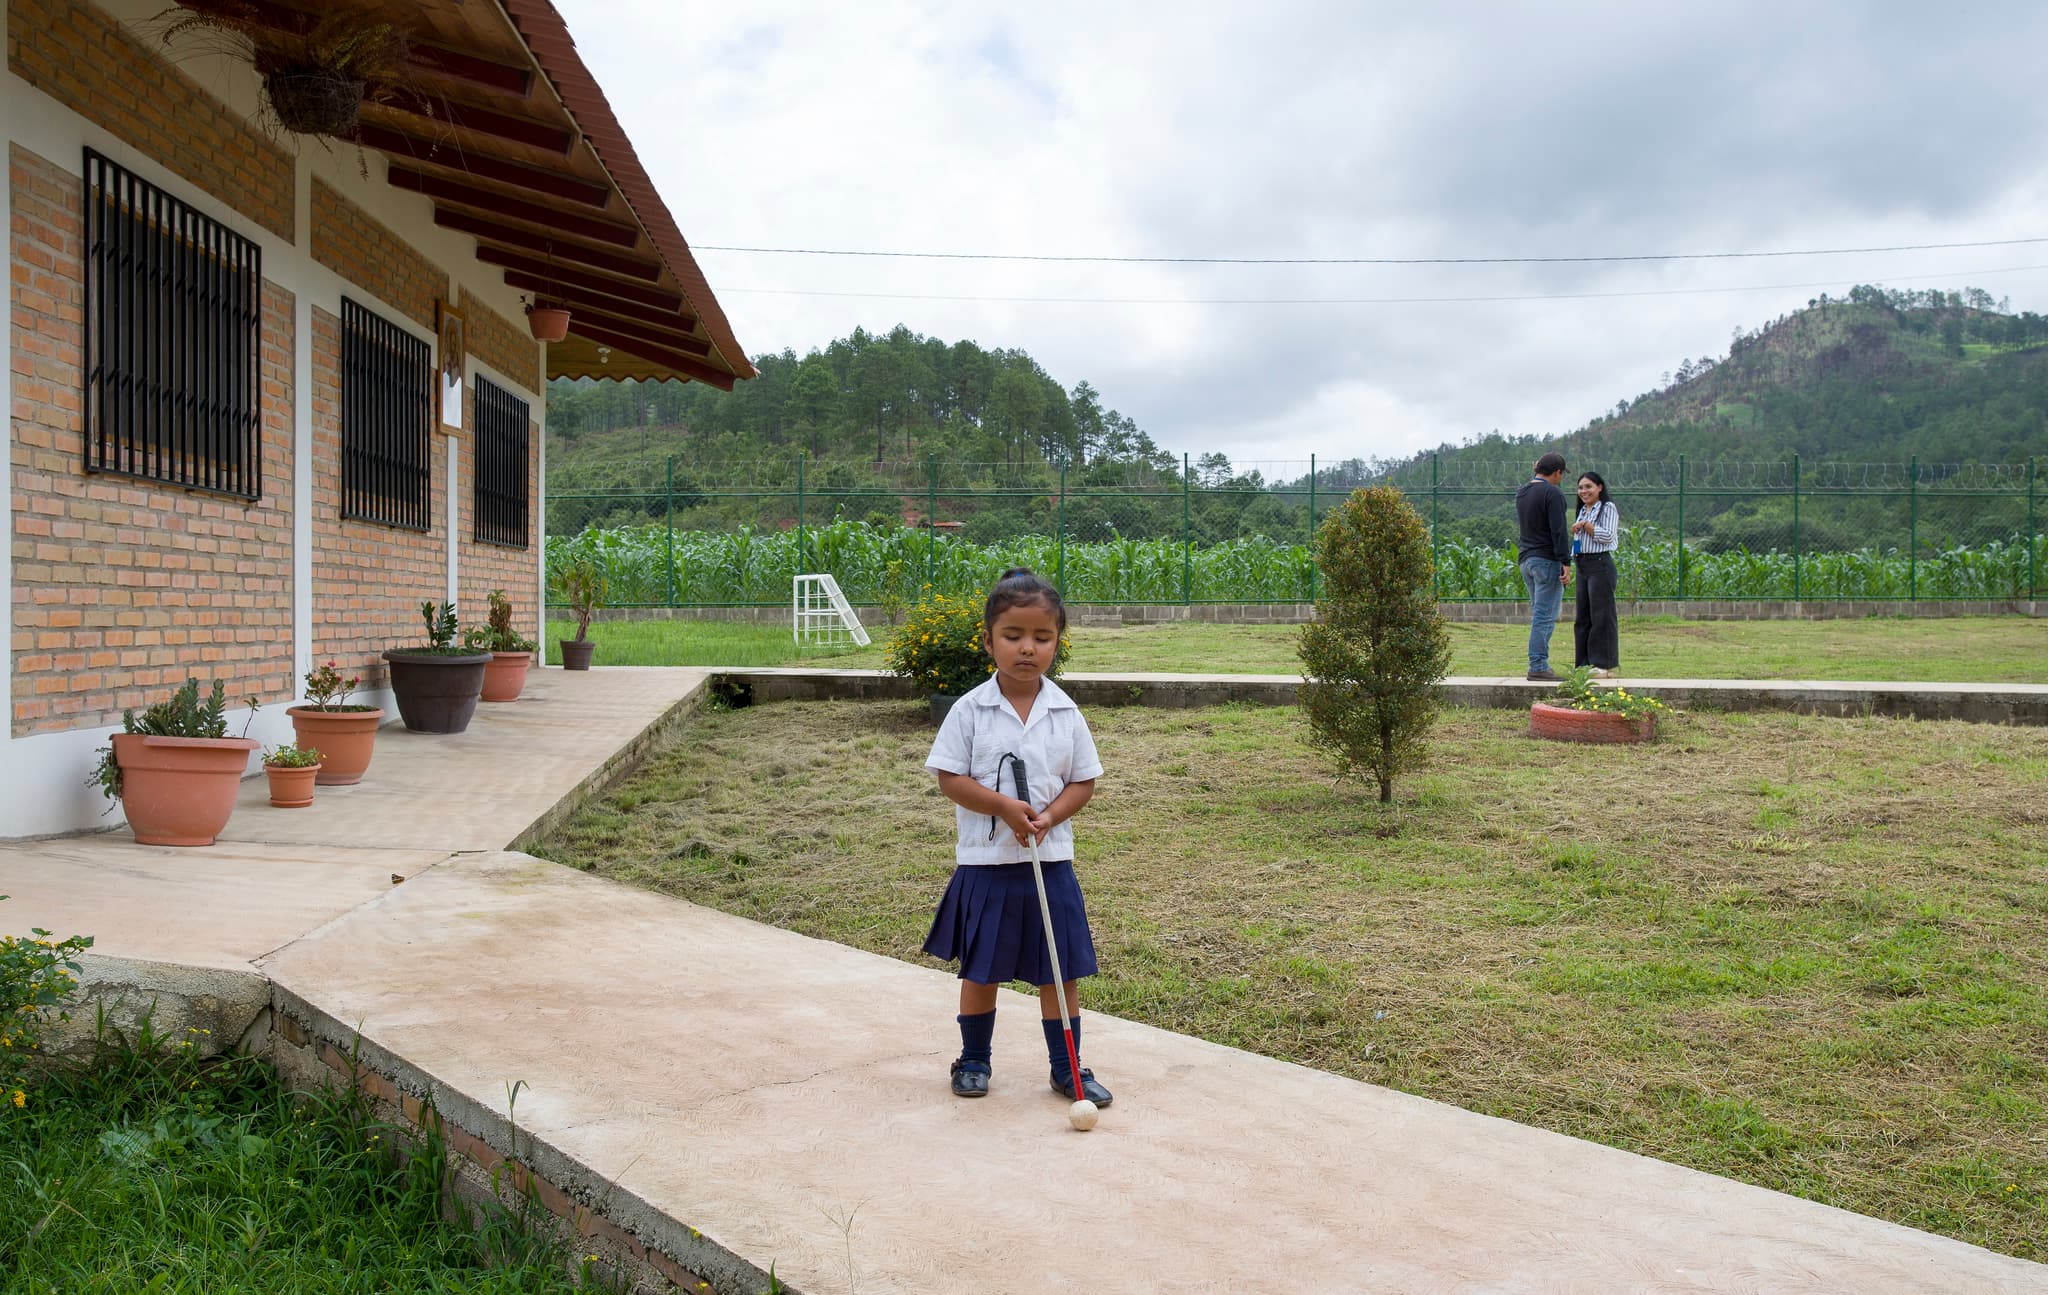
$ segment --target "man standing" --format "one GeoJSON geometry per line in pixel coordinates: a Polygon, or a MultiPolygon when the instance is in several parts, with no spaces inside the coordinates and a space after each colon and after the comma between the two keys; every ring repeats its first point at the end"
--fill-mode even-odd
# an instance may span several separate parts
{"type": "Polygon", "coordinates": [[[1530,596],[1531,618],[1528,648],[1528,680],[1557,681],[1549,663],[1549,644],[1562,602],[1563,587],[1572,580],[1570,536],[1565,499],[1560,486],[1567,464],[1563,456],[1552,451],[1541,456],[1534,465],[1534,478],[1519,490],[1516,501],[1519,524],[1518,561],[1530,596]]]}

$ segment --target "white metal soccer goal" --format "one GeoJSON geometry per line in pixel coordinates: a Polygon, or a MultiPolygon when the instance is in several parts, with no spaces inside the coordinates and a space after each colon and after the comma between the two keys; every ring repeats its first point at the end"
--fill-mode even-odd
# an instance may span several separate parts
{"type": "Polygon", "coordinates": [[[793,583],[793,637],[798,646],[842,645],[849,642],[862,646],[869,645],[870,639],[832,574],[796,574],[793,583]]]}

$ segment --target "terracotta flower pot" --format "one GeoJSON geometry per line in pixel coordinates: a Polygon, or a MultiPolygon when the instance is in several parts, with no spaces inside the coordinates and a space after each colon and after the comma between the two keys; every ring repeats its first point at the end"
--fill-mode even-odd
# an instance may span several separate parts
{"type": "Polygon", "coordinates": [[[312,804],[317,776],[322,766],[317,765],[297,767],[264,765],[270,791],[270,804],[275,807],[292,808],[306,807],[312,804]]]}
{"type": "Polygon", "coordinates": [[[240,779],[247,770],[250,754],[262,745],[254,739],[165,737],[136,734],[114,734],[111,741],[122,775],[122,806],[136,840],[144,845],[211,846],[228,821],[235,806],[240,779]]]}
{"type": "Polygon", "coordinates": [[[1651,740],[1654,736],[1655,716],[1631,719],[1616,713],[1580,710],[1536,701],[1530,706],[1529,736],[1551,740],[1597,743],[1637,743],[1651,740]]]}
{"type": "Polygon", "coordinates": [[[311,706],[298,706],[286,710],[295,731],[294,745],[320,752],[323,760],[316,780],[319,785],[352,785],[361,780],[372,758],[377,731],[385,718],[381,708],[324,711],[311,706]]]}
{"type": "Polygon", "coordinates": [[[481,689],[481,700],[485,702],[510,702],[516,700],[522,691],[533,656],[532,652],[493,652],[490,664],[486,666],[481,689]]]}
{"type": "Polygon", "coordinates": [[[403,722],[411,731],[440,734],[460,733],[467,728],[479,699],[485,670],[493,656],[488,652],[443,655],[431,652],[390,649],[381,654],[390,667],[392,687],[403,722]]]}
{"type": "Polygon", "coordinates": [[[584,671],[589,669],[596,644],[593,640],[563,639],[560,643],[564,668],[568,670],[584,671]]]}
{"type": "Polygon", "coordinates": [[[558,342],[565,339],[570,321],[570,313],[567,309],[548,307],[535,307],[526,312],[531,334],[536,340],[546,342],[558,342]]]}

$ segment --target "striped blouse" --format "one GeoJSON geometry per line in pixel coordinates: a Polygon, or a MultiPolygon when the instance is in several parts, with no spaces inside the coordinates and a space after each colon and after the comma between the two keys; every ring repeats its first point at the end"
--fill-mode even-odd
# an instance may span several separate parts
{"type": "Polygon", "coordinates": [[[1618,548],[1618,509],[1610,500],[1589,508],[1581,505],[1576,520],[1591,520],[1595,525],[1591,533],[1574,533],[1574,551],[1581,554],[1611,552],[1618,548]]]}

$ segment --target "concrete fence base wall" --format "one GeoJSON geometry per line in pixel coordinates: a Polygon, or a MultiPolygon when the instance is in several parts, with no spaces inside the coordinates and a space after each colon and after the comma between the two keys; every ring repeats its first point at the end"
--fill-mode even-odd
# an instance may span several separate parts
{"type": "MultiPolygon", "coordinates": [[[[1823,620],[1879,617],[2048,616],[2048,603],[2020,600],[1819,601],[1765,600],[1641,600],[1617,605],[1623,616],[1665,616],[1696,620],[1823,620]]],[[[1070,619],[1078,626],[1095,628],[1182,622],[1232,624],[1300,624],[1316,618],[1313,603],[1221,603],[1185,605],[1173,604],[1069,605],[1070,619]]],[[[594,619],[608,621],[685,620],[789,627],[792,619],[789,607],[725,608],[616,608],[599,611],[594,619]]],[[[1447,602],[1439,605],[1447,620],[1462,623],[1526,623],[1529,614],[1527,602],[1508,601],[1479,603],[1447,602]]],[[[888,617],[878,606],[854,609],[869,630],[888,628],[888,617]]],[[[1560,613],[1560,623],[1571,623],[1575,607],[1568,596],[1560,613]]]]}

